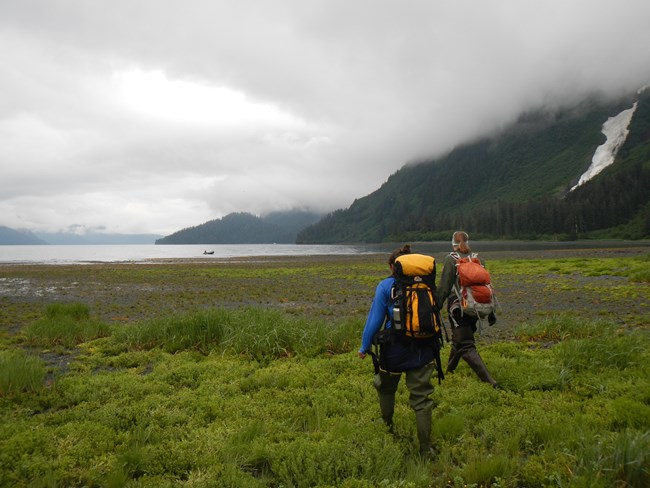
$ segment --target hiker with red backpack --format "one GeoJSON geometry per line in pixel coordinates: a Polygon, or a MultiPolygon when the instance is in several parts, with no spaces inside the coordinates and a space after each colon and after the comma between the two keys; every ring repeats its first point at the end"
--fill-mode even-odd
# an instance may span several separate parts
{"type": "Polygon", "coordinates": [[[432,375],[437,369],[439,381],[443,375],[439,353],[442,343],[440,315],[435,300],[435,262],[434,257],[411,253],[410,246],[406,245],[390,254],[388,262],[392,274],[377,285],[374,298],[365,324],[358,356],[363,360],[369,353],[372,357],[375,370],[374,386],[377,391],[382,419],[392,433],[395,396],[400,378],[404,373],[409,394],[409,403],[415,414],[420,457],[432,459],[431,440],[431,421],[434,402],[430,397],[434,390],[431,380],[432,375]]]}
{"type": "Polygon", "coordinates": [[[500,388],[499,383],[493,379],[476,348],[474,335],[477,330],[477,325],[486,319],[491,326],[496,322],[495,309],[496,305],[489,274],[477,254],[473,253],[469,245],[469,237],[466,232],[458,231],[453,234],[452,241],[453,252],[445,257],[436,299],[440,306],[447,300],[447,311],[452,330],[452,343],[446,372],[453,373],[462,357],[482,381],[489,383],[495,388],[500,388]]]}

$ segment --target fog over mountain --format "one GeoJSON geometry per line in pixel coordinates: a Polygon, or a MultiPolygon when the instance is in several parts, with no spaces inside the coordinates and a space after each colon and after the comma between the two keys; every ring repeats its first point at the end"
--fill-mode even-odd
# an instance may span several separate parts
{"type": "Polygon", "coordinates": [[[27,0],[0,3],[0,37],[3,61],[0,66],[0,226],[44,232],[164,235],[236,212],[262,213],[295,209],[325,212],[344,207],[375,189],[405,163],[443,155],[460,144],[501,129],[528,110],[571,103],[592,92],[614,97],[650,82],[650,3],[644,0],[523,2],[519,0],[376,2],[278,0],[273,2],[216,0],[137,2],[122,0],[107,2],[27,0]]]}
{"type": "Polygon", "coordinates": [[[355,201],[349,208],[337,210],[298,234],[297,243],[390,242],[446,240],[455,229],[466,229],[478,238],[563,240],[612,238],[650,239],[650,91],[645,90],[613,101],[592,97],[554,112],[538,111],[523,114],[517,122],[490,136],[459,146],[444,156],[405,166],[393,174],[375,191],[355,201]]]}

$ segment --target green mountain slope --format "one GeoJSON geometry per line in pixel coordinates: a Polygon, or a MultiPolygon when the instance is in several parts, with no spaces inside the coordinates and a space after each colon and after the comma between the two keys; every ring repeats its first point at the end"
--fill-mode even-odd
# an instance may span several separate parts
{"type": "Polygon", "coordinates": [[[316,224],[300,232],[297,238],[298,243],[374,242],[448,238],[450,231],[461,228],[484,237],[503,238],[569,238],[593,236],[606,237],[644,237],[650,233],[643,220],[648,204],[648,162],[650,106],[647,90],[641,98],[630,128],[630,134],[614,165],[585,185],[567,195],[568,191],[589,166],[596,148],[606,140],[601,131],[603,122],[632,105],[633,97],[607,102],[592,98],[574,107],[553,113],[541,112],[525,114],[515,125],[495,135],[457,148],[442,158],[404,167],[391,176],[377,191],[354,202],[349,209],[335,211],[316,224]],[[598,200],[596,188],[609,188],[609,196],[603,200],[598,200]],[[595,217],[605,212],[612,217],[606,220],[595,217]]]}
{"type": "Polygon", "coordinates": [[[156,244],[229,244],[246,243],[251,244],[274,243],[294,243],[298,231],[318,221],[320,215],[308,212],[298,211],[291,212],[276,212],[263,217],[258,217],[249,213],[232,213],[220,219],[212,220],[200,225],[184,229],[163,238],[156,240],[156,244]]]}

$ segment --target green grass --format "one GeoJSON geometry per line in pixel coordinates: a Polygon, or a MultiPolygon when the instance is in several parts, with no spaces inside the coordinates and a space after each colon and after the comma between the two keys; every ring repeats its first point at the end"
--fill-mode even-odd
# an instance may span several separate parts
{"type": "Polygon", "coordinates": [[[649,283],[650,279],[650,254],[636,257],[609,258],[605,259],[595,257],[561,258],[551,260],[545,259],[509,259],[497,260],[490,263],[490,268],[494,274],[535,275],[543,275],[549,273],[564,275],[569,275],[573,273],[578,273],[588,276],[619,276],[628,277],[631,281],[649,283]]]}
{"type": "Polygon", "coordinates": [[[178,314],[144,321],[136,326],[121,327],[115,334],[114,343],[136,350],[158,348],[171,353],[186,350],[195,350],[205,354],[212,352],[237,355],[247,359],[263,361],[302,354],[313,355],[326,352],[334,353],[351,351],[352,340],[357,338],[352,334],[360,329],[359,321],[348,320],[337,323],[327,322],[322,318],[313,319],[290,315],[279,310],[248,307],[240,309],[213,308],[187,314],[178,314]]]}
{"type": "Polygon", "coordinates": [[[69,318],[76,321],[88,320],[90,317],[90,310],[89,306],[84,304],[75,302],[69,303],[53,302],[55,303],[48,304],[46,308],[46,316],[48,319],[69,318]]]}
{"type": "MultiPolygon", "coordinates": [[[[39,311],[11,302],[12,323],[24,323],[1,340],[0,363],[0,486],[195,487],[438,487],[640,487],[650,485],[650,343],[646,314],[624,321],[608,315],[589,321],[573,310],[552,312],[519,325],[509,339],[479,344],[481,356],[505,390],[498,391],[480,382],[464,362],[436,390],[432,430],[438,457],[432,462],[419,461],[414,418],[403,381],[398,390],[393,434],[380,421],[370,359],[361,362],[355,354],[376,275],[381,276],[384,265],[373,262],[355,269],[355,274],[346,280],[341,265],[320,282],[311,282],[318,274],[305,263],[306,273],[275,263],[258,274],[271,275],[276,283],[265,289],[253,275],[245,281],[227,270],[241,287],[231,303],[199,302],[190,292],[162,311],[138,297],[105,314],[113,288],[107,286],[101,302],[49,301],[39,311]],[[319,313],[307,302],[326,296],[336,314],[319,313]],[[363,300],[340,295],[344,281],[353,283],[363,300]],[[70,363],[65,369],[51,363],[53,355],[70,363]],[[153,306],[146,314],[136,304],[153,306]],[[124,318],[133,306],[135,318],[124,318]]],[[[541,273],[563,284],[561,276],[607,270],[615,277],[616,286],[628,288],[611,296],[610,304],[624,303],[634,287],[645,298],[648,284],[632,281],[637,260],[614,259],[578,266],[561,260],[541,261],[526,275],[515,262],[494,261],[492,268],[499,279],[541,273]]],[[[142,283],[151,280],[163,289],[184,290],[183,283],[197,291],[201,273],[208,284],[222,272],[218,269],[145,267],[119,268],[119,279],[105,268],[98,269],[107,281],[133,282],[152,298],[142,283]]],[[[56,268],[52,273],[84,272],[56,268]]],[[[566,291],[558,286],[558,298],[566,291]]]]}
{"type": "Polygon", "coordinates": [[[6,351],[0,351],[0,396],[11,395],[22,392],[37,392],[43,388],[46,372],[45,366],[42,360],[21,350],[8,350],[6,351]]]}
{"type": "Polygon", "coordinates": [[[100,320],[91,318],[89,306],[79,303],[52,303],[47,306],[45,316],[41,319],[33,322],[24,329],[25,341],[31,345],[45,347],[63,346],[68,348],[95,338],[104,337],[110,334],[110,326],[100,320]]]}

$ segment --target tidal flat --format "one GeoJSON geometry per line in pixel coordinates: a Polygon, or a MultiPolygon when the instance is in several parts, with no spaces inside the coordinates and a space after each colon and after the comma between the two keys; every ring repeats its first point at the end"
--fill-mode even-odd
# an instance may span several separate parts
{"type": "MultiPolygon", "coordinates": [[[[202,260],[153,260],[148,263],[109,263],[78,265],[0,265],[0,330],[4,333],[16,331],[41,314],[50,302],[79,302],[88,305],[96,316],[107,322],[131,322],[200,308],[256,306],[282,309],[288,313],[313,317],[346,317],[363,318],[368,310],[377,282],[389,274],[384,253],[342,256],[258,257],[225,259],[206,262],[202,260]]],[[[485,340],[504,338],[518,324],[559,312],[568,312],[584,318],[615,317],[631,325],[639,325],[642,321],[638,319],[648,313],[647,289],[633,284],[644,281],[643,271],[650,268],[649,248],[640,248],[502,252],[496,251],[482,253],[492,274],[500,305],[499,326],[484,330],[485,340]]],[[[436,256],[440,274],[443,255],[436,256]]]]}
{"type": "Polygon", "coordinates": [[[164,261],[70,265],[0,265],[0,486],[345,486],[350,487],[501,486],[646,486],[650,480],[650,249],[642,248],[482,253],[490,269],[502,308],[496,326],[482,328],[478,349],[504,390],[498,392],[479,382],[465,365],[436,385],[433,430],[438,455],[434,461],[418,461],[413,419],[403,384],[398,392],[395,433],[389,433],[379,421],[370,362],[356,358],[361,331],[377,282],[388,274],[385,254],[164,261]]]}

